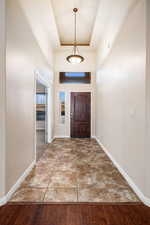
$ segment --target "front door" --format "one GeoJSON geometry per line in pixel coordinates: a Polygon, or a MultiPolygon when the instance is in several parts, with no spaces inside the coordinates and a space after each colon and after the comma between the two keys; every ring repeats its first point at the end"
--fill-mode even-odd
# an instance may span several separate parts
{"type": "Polygon", "coordinates": [[[87,138],[91,137],[91,93],[89,92],[72,92],[71,95],[71,137],[74,138],[87,138]]]}

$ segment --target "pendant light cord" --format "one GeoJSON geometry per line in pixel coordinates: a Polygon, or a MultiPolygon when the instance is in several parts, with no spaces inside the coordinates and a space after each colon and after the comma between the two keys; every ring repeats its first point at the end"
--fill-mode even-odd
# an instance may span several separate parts
{"type": "Polygon", "coordinates": [[[73,9],[74,13],[74,18],[75,16],[74,21],[74,56],[76,54],[77,42],[77,28],[76,30],[77,23],[76,14],[78,10],[79,9],[75,8],[73,9]]]}
{"type": "Polygon", "coordinates": [[[82,57],[79,53],[77,45],[77,15],[76,13],[78,12],[78,8],[74,8],[73,10],[74,14],[74,37],[73,50],[73,54],[68,56],[67,58],[66,58],[68,62],[73,64],[80,63],[84,61],[84,57],[82,57]]]}

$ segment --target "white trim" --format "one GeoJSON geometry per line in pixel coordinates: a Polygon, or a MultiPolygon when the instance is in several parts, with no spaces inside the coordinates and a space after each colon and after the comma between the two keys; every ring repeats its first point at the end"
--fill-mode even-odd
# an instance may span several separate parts
{"type": "Polygon", "coordinates": [[[53,138],[52,137],[52,89],[53,81],[51,80],[49,80],[45,77],[43,75],[39,70],[36,70],[34,71],[35,75],[35,79],[34,96],[34,127],[34,133],[35,131],[34,140],[35,156],[35,161],[36,159],[36,82],[38,81],[42,84],[47,88],[47,110],[46,133],[46,141],[47,143],[51,143],[53,138]]]}
{"type": "Polygon", "coordinates": [[[63,136],[59,135],[61,136],[54,136],[54,138],[52,139],[59,138],[70,138],[70,136],[63,136]]]}
{"type": "Polygon", "coordinates": [[[96,136],[91,136],[92,139],[96,139],[97,141],[96,136]]]}
{"type": "Polygon", "coordinates": [[[7,202],[6,196],[5,196],[1,198],[0,201],[0,206],[2,206],[6,204],[7,202]]]}
{"type": "Polygon", "coordinates": [[[34,71],[36,76],[36,80],[37,80],[45,86],[48,87],[50,87],[51,84],[53,84],[53,81],[48,79],[49,78],[44,77],[44,73],[43,75],[39,70],[36,70],[34,71]]]}
{"type": "Polygon", "coordinates": [[[0,27],[1,32],[0,35],[1,40],[0,47],[0,66],[1,64],[0,71],[0,114],[0,196],[4,196],[3,195],[5,192],[5,167],[6,159],[5,161],[6,137],[6,94],[6,51],[5,46],[6,46],[5,23],[5,8],[6,8],[4,0],[3,0],[1,1],[0,2],[0,20],[1,18],[0,27]]]}
{"type": "Polygon", "coordinates": [[[52,124],[53,118],[52,120],[53,116],[53,98],[52,94],[53,88],[51,83],[49,87],[47,87],[47,142],[50,143],[53,135],[52,134],[52,124]]]}
{"type": "Polygon", "coordinates": [[[50,139],[49,142],[50,143],[52,143],[55,138],[54,137],[50,139]]]}
{"type": "Polygon", "coordinates": [[[37,160],[36,147],[37,132],[36,131],[37,127],[36,122],[36,76],[35,74],[34,83],[34,90],[33,97],[34,101],[33,108],[33,116],[34,120],[33,121],[34,133],[34,137],[33,141],[34,145],[34,160],[36,161],[37,160]]]}
{"type": "Polygon", "coordinates": [[[17,181],[12,187],[9,191],[4,197],[0,199],[0,206],[1,206],[7,203],[15,192],[20,186],[21,184],[25,179],[31,171],[35,165],[36,161],[34,160],[30,165],[19,178],[17,181]]]}
{"type": "Polygon", "coordinates": [[[54,135],[50,140],[49,138],[49,143],[52,143],[55,138],[54,135]]]}
{"type": "Polygon", "coordinates": [[[118,163],[105,147],[96,136],[95,139],[96,139],[98,143],[110,159],[114,164],[125,179],[137,195],[142,202],[146,205],[150,207],[150,198],[147,198],[142,192],[139,188],[134,182],[132,179],[124,170],[118,163]]]}

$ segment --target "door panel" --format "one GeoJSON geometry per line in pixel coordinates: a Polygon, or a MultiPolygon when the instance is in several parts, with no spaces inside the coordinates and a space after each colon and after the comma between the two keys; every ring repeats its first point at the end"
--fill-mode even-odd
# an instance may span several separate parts
{"type": "Polygon", "coordinates": [[[71,93],[71,137],[78,138],[86,138],[91,136],[91,93],[87,92],[75,92],[71,93]]]}

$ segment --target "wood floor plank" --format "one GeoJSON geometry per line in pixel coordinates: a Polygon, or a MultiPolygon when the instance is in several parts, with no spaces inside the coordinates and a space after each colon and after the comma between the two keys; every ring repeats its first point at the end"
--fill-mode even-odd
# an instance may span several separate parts
{"type": "Polygon", "coordinates": [[[123,225],[123,224],[128,225],[136,225],[138,224],[133,224],[131,220],[130,216],[128,216],[129,211],[128,208],[127,204],[125,208],[123,205],[124,211],[123,210],[121,205],[110,205],[109,207],[109,204],[106,208],[104,205],[105,215],[106,219],[107,217],[107,225],[118,225],[122,224],[123,225]]]}
{"type": "Polygon", "coordinates": [[[85,207],[80,207],[81,209],[82,221],[84,222],[81,224],[88,225],[99,225],[99,223],[100,221],[102,225],[107,225],[107,220],[106,220],[103,207],[99,207],[98,205],[88,205],[85,207]]]}
{"type": "Polygon", "coordinates": [[[81,204],[28,204],[30,203],[22,204],[9,204],[0,208],[0,225],[150,225],[150,208],[141,204],[81,204]]]}

